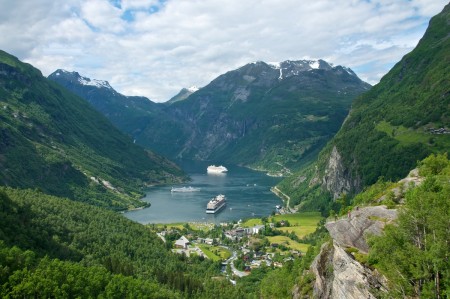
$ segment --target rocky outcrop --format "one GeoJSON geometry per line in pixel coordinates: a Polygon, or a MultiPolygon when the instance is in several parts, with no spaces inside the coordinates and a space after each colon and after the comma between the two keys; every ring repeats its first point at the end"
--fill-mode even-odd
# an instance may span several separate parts
{"type": "Polygon", "coordinates": [[[367,207],[353,210],[346,219],[341,219],[333,222],[329,222],[325,225],[334,241],[340,246],[345,247],[353,247],[364,253],[367,253],[369,248],[365,237],[369,235],[380,235],[386,223],[390,223],[397,218],[397,210],[388,209],[384,206],[374,206],[372,207],[367,207]]]}
{"type": "Polygon", "coordinates": [[[397,218],[397,211],[388,209],[384,206],[374,206],[353,210],[346,218],[329,222],[325,225],[333,240],[331,243],[327,243],[322,246],[320,254],[317,256],[311,266],[311,271],[315,274],[316,278],[314,285],[314,293],[316,298],[376,298],[374,292],[386,292],[386,281],[377,271],[369,268],[357,261],[351,252],[359,251],[359,253],[366,254],[369,248],[366,239],[367,236],[373,234],[377,235],[381,233],[385,225],[391,222],[397,218]],[[351,250],[344,250],[351,247],[351,250]]]}
{"type": "Polygon", "coordinates": [[[353,175],[351,170],[343,163],[342,157],[338,150],[336,146],[334,146],[331,152],[322,180],[322,185],[332,194],[334,199],[336,199],[342,194],[353,192],[361,190],[361,178],[357,175],[353,175]]]}
{"type": "Polygon", "coordinates": [[[323,245],[320,253],[313,262],[311,269],[316,277],[314,288],[314,298],[344,298],[342,299],[376,298],[373,293],[376,291],[386,292],[384,279],[377,272],[365,267],[355,260],[352,255],[348,253],[340,246],[335,241],[331,244],[327,243],[323,245]]]}

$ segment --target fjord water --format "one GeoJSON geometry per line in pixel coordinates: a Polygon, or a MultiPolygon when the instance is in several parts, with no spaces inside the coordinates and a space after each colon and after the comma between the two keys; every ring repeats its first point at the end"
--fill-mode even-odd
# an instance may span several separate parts
{"type": "Polygon", "coordinates": [[[215,175],[206,173],[207,166],[212,163],[192,161],[179,161],[179,165],[188,173],[192,180],[185,184],[165,186],[157,186],[149,188],[143,200],[150,203],[150,207],[125,213],[126,218],[145,224],[153,223],[198,222],[209,222],[216,223],[270,215],[277,205],[282,204],[281,200],[270,191],[270,187],[274,186],[279,182],[280,178],[269,177],[264,173],[233,165],[225,165],[228,169],[228,173],[215,175]],[[217,214],[212,215],[205,213],[207,203],[210,199],[219,194],[224,194],[227,199],[227,205],[217,214]],[[190,186],[201,189],[197,192],[171,192],[171,187],[181,187],[190,186]]]}

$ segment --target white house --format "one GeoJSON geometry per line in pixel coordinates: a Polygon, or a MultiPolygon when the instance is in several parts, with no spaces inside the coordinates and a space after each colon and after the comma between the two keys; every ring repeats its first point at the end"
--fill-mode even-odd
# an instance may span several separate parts
{"type": "Polygon", "coordinates": [[[177,248],[180,248],[187,249],[187,248],[190,243],[190,241],[184,236],[180,237],[175,243],[175,247],[177,248]]]}
{"type": "Polygon", "coordinates": [[[264,230],[264,225],[255,225],[252,229],[252,234],[259,234],[260,231],[264,230]]]}

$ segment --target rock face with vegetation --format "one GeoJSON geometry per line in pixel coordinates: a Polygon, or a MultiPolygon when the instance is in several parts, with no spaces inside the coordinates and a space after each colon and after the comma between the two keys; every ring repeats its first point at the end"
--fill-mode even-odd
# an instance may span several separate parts
{"type": "Polygon", "coordinates": [[[443,296],[450,288],[450,281],[446,276],[450,268],[446,260],[450,247],[448,243],[448,229],[450,225],[449,205],[450,187],[450,162],[446,155],[432,155],[421,162],[418,170],[411,171],[409,176],[395,184],[379,182],[354,198],[352,206],[346,208],[351,212],[341,220],[330,219],[325,226],[333,240],[323,245],[319,254],[311,265],[311,270],[315,275],[314,292],[317,298],[377,298],[387,296],[395,298],[418,297],[430,298],[443,296]],[[383,204],[396,207],[388,210],[383,204]]]}
{"type": "Polygon", "coordinates": [[[352,255],[348,253],[340,246],[333,242],[331,244],[327,243],[323,245],[319,254],[313,262],[311,267],[312,271],[315,275],[314,290],[314,298],[352,298],[356,299],[363,298],[378,298],[372,293],[373,289],[386,292],[383,277],[356,261],[352,255]]]}
{"type": "Polygon", "coordinates": [[[450,92],[449,88],[450,76],[450,7],[448,4],[441,13],[431,19],[428,29],[414,50],[403,57],[379,83],[354,101],[350,112],[339,131],[322,151],[314,166],[307,168],[280,184],[279,188],[285,193],[291,196],[293,205],[305,201],[310,201],[322,196],[321,203],[317,202],[316,207],[325,204],[332,198],[336,199],[342,194],[360,192],[363,188],[376,182],[380,177],[394,181],[404,177],[410,169],[414,168],[417,161],[432,153],[446,152],[450,147],[450,92]],[[321,189],[332,196],[319,195],[321,189]],[[316,196],[309,196],[312,192],[316,196]]]}
{"type": "Polygon", "coordinates": [[[102,115],[96,111],[84,100],[44,77],[38,70],[1,51],[0,60],[0,184],[13,187],[28,188],[36,188],[44,192],[114,209],[123,209],[145,205],[139,199],[142,195],[142,188],[146,185],[182,180],[184,176],[181,170],[168,160],[134,145],[130,139],[118,130],[102,115]]]}
{"type": "Polygon", "coordinates": [[[356,248],[362,252],[367,253],[369,248],[365,238],[366,235],[377,235],[381,234],[383,228],[386,223],[390,223],[397,218],[397,211],[394,209],[387,209],[386,206],[376,206],[372,207],[366,207],[351,211],[347,217],[333,222],[328,222],[325,226],[333,239],[339,246],[352,247],[356,248]]]}
{"type": "Polygon", "coordinates": [[[130,98],[121,95],[106,87],[95,88],[82,80],[78,74],[58,71],[49,77],[83,97],[108,117],[122,130],[133,137],[139,143],[169,157],[219,161],[250,166],[256,168],[285,173],[290,169],[295,169],[313,159],[318,152],[337,131],[348,112],[351,101],[358,95],[369,89],[370,85],[360,80],[352,70],[341,66],[333,66],[322,60],[317,61],[287,61],[277,64],[270,64],[262,62],[251,63],[220,76],[204,87],[194,92],[181,101],[174,100],[166,104],[148,104],[147,113],[141,114],[136,107],[132,107],[130,98]]]}

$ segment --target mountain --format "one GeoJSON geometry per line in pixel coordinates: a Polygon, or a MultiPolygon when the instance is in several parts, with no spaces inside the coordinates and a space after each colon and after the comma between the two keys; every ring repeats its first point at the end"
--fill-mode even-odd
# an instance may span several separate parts
{"type": "MultiPolygon", "coordinates": [[[[118,130],[102,115],[96,111],[84,100],[42,76],[40,71],[10,55],[0,50],[0,183],[7,186],[23,188],[37,188],[46,193],[70,198],[118,210],[145,205],[139,199],[142,194],[141,188],[146,185],[180,180],[184,177],[182,171],[169,161],[151,152],[134,145],[130,139],[118,130]]],[[[98,84],[108,89],[108,83],[93,81],[92,84],[98,84]]]]}
{"type": "Polygon", "coordinates": [[[339,131],[323,150],[315,164],[281,183],[279,188],[293,199],[290,203],[295,204],[308,202],[317,207],[319,197],[323,204],[327,201],[325,192],[335,199],[345,193],[356,193],[380,179],[395,181],[405,176],[409,170],[415,167],[417,161],[432,153],[448,152],[450,148],[450,28],[450,8],[448,4],[441,13],[431,19],[428,29],[414,50],[405,56],[381,79],[380,83],[354,101],[349,115],[339,131]]]}
{"type": "MultiPolygon", "coordinates": [[[[260,62],[251,63],[220,76],[204,87],[196,91],[181,101],[172,101],[170,105],[162,104],[150,108],[143,121],[130,120],[127,127],[111,113],[109,108],[105,112],[99,102],[111,102],[112,92],[108,87],[95,87],[80,83],[80,80],[68,80],[60,75],[52,74],[49,78],[56,81],[88,100],[108,117],[122,130],[132,136],[139,143],[169,157],[205,160],[211,160],[244,165],[259,169],[286,172],[311,160],[326,143],[337,131],[348,112],[351,101],[359,94],[369,89],[370,85],[360,80],[351,69],[340,66],[333,66],[322,60],[314,61],[287,61],[275,64],[260,62]],[[111,93],[109,97],[101,95],[107,91],[111,93]],[[97,99],[93,100],[94,93],[97,99]]],[[[122,103],[126,103],[128,99],[122,95],[122,103]]]]}
{"type": "Polygon", "coordinates": [[[86,100],[98,111],[104,115],[118,128],[123,132],[132,137],[135,142],[145,147],[173,158],[177,155],[177,149],[182,145],[178,144],[179,140],[185,136],[188,129],[184,124],[166,112],[166,105],[153,102],[147,98],[143,97],[126,96],[117,92],[111,87],[107,81],[96,80],[84,77],[77,72],[71,72],[59,69],[48,76],[48,79],[52,80],[86,100]]]}
{"type": "Polygon", "coordinates": [[[199,88],[195,86],[193,86],[189,88],[182,88],[179,93],[166,102],[166,104],[172,104],[172,103],[184,100],[190,96],[190,95],[199,90],[199,88]]]}
{"type": "Polygon", "coordinates": [[[157,116],[159,108],[157,104],[144,97],[125,96],[119,93],[112,88],[107,81],[91,79],[82,76],[77,72],[70,72],[59,69],[48,76],[48,79],[54,81],[75,93],[85,99],[117,126],[127,132],[133,128],[138,127],[143,125],[142,121],[149,113],[153,118],[157,116]]]}

